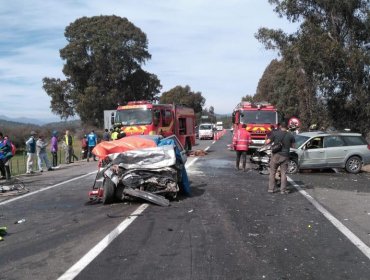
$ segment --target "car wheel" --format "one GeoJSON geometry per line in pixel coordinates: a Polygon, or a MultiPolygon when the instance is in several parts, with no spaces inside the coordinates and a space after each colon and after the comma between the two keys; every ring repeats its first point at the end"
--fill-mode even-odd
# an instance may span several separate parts
{"type": "Polygon", "coordinates": [[[356,156],[351,156],[347,161],[345,167],[346,171],[350,173],[354,173],[355,174],[360,172],[362,167],[362,162],[360,157],[356,156]]]}
{"type": "Polygon", "coordinates": [[[296,158],[293,158],[289,159],[289,160],[287,172],[289,174],[294,174],[298,172],[299,171],[298,162],[296,158]]]}
{"type": "Polygon", "coordinates": [[[102,200],[103,204],[109,204],[113,202],[114,200],[115,185],[114,184],[110,179],[106,178],[105,178],[103,182],[103,190],[104,188],[103,196],[102,200]]]}
{"type": "Polygon", "coordinates": [[[124,196],[123,189],[124,191],[124,185],[120,184],[118,184],[115,190],[114,194],[114,198],[118,201],[122,201],[122,200],[124,196]]]}

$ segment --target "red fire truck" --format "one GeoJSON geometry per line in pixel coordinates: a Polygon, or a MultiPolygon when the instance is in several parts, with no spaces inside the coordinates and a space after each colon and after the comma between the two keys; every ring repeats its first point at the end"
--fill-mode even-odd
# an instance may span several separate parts
{"type": "Polygon", "coordinates": [[[247,125],[246,129],[250,132],[252,142],[250,148],[254,149],[262,146],[265,142],[266,134],[271,131],[271,124],[275,127],[281,122],[282,118],[275,107],[269,103],[263,102],[254,103],[248,102],[242,102],[237,105],[232,114],[233,130],[235,134],[238,129],[242,129],[242,123],[247,125]]]}
{"type": "Polygon", "coordinates": [[[133,101],[123,106],[118,106],[113,121],[114,128],[119,127],[127,136],[132,135],[162,135],[164,138],[175,134],[185,149],[189,151],[195,143],[195,114],[193,109],[181,105],[169,104],[154,104],[148,101],[133,101]]]}

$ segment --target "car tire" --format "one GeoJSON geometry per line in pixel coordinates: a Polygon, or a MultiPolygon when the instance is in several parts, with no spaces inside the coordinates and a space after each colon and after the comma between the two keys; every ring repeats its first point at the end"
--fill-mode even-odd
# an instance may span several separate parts
{"type": "Polygon", "coordinates": [[[289,160],[287,172],[289,174],[293,174],[298,173],[299,169],[298,162],[296,158],[290,158],[289,160]]]}
{"type": "Polygon", "coordinates": [[[115,200],[120,202],[121,201],[122,201],[124,194],[123,195],[124,185],[120,184],[119,183],[115,189],[114,196],[115,200]]]}
{"type": "Polygon", "coordinates": [[[103,182],[103,190],[104,188],[103,196],[102,200],[103,204],[108,204],[113,203],[115,196],[114,197],[115,190],[115,186],[113,182],[110,179],[106,178],[105,178],[103,182]]]}
{"type": "Polygon", "coordinates": [[[353,156],[349,158],[346,163],[345,166],[346,171],[350,173],[356,174],[360,172],[362,168],[362,161],[360,157],[356,156],[353,156]]]}

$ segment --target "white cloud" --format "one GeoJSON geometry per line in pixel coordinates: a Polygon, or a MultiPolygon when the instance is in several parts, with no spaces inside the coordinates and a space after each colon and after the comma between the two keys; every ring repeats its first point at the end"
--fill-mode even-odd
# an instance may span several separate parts
{"type": "Polygon", "coordinates": [[[55,116],[49,112],[50,99],[42,89],[42,78],[46,76],[63,78],[62,71],[63,63],[59,56],[59,49],[65,47],[64,28],[81,16],[114,15],[125,17],[147,34],[152,59],[144,66],[147,70],[157,75],[166,91],[177,85],[189,85],[193,91],[201,91],[207,101],[206,106],[214,106],[216,113],[230,113],[242,96],[254,93],[263,71],[276,54],[266,51],[254,37],[259,27],[283,28],[288,31],[293,31],[295,27],[278,18],[267,1],[243,0],[143,0],[139,1],[129,0],[118,1],[114,0],[47,1],[35,0],[15,0],[7,2],[0,7],[0,91],[2,96],[5,92],[7,102],[17,104],[15,109],[7,112],[17,116],[32,114],[43,116],[55,116]],[[33,106],[29,106],[32,100],[37,100],[33,106]]]}

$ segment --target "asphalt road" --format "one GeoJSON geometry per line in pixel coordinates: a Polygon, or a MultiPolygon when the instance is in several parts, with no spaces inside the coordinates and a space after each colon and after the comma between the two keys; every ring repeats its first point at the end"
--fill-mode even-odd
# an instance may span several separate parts
{"type": "Polygon", "coordinates": [[[290,177],[292,193],[285,195],[267,193],[267,176],[261,175],[250,166],[248,172],[236,171],[234,167],[235,153],[226,149],[232,138],[229,133],[217,142],[203,140],[193,149],[202,149],[209,147],[207,156],[189,157],[187,170],[191,183],[192,195],[172,202],[170,208],[138,203],[119,203],[108,205],[88,203],[87,194],[93,183],[97,167],[95,162],[81,162],[63,166],[59,170],[23,177],[27,185],[31,190],[30,195],[18,197],[14,200],[0,197],[0,226],[8,226],[8,234],[0,244],[0,279],[57,279],[62,276],[68,279],[151,279],[369,279],[370,271],[369,251],[370,233],[369,174],[363,173],[358,175],[330,172],[301,173],[290,177]],[[13,222],[25,217],[26,222],[17,225],[13,222]],[[143,211],[134,213],[139,207],[143,211]]]}

